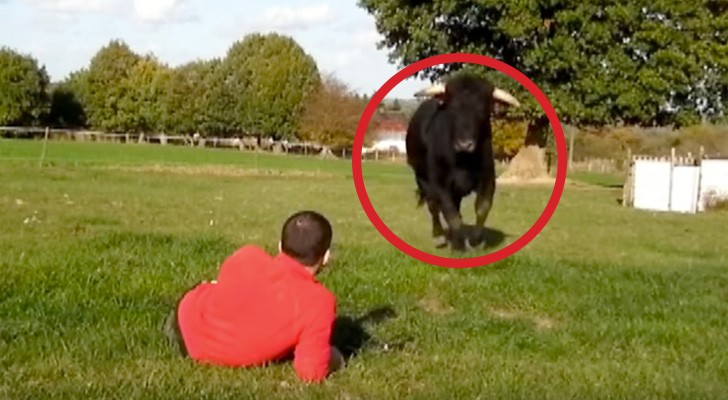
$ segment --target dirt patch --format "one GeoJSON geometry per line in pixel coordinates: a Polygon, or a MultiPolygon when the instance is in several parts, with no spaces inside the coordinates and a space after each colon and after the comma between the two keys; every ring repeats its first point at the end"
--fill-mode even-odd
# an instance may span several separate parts
{"type": "MultiPolygon", "coordinates": [[[[549,176],[528,179],[524,179],[517,177],[498,177],[496,181],[497,185],[510,186],[508,185],[525,187],[532,186],[547,186],[551,187],[555,186],[556,181],[555,177],[549,176]]],[[[592,184],[566,178],[564,182],[565,188],[596,190],[615,190],[615,189],[603,187],[598,185],[592,184]]]]}
{"type": "Polygon", "coordinates": [[[556,181],[554,177],[547,176],[525,179],[515,176],[509,177],[499,177],[496,183],[499,185],[541,185],[554,186],[556,181]]]}
{"type": "Polygon", "coordinates": [[[135,172],[169,173],[187,175],[203,175],[233,177],[302,177],[331,178],[335,176],[329,173],[318,171],[283,170],[267,169],[242,168],[233,166],[211,165],[189,166],[191,165],[156,165],[130,166],[109,166],[100,168],[108,170],[135,172]]]}
{"type": "Polygon", "coordinates": [[[445,315],[454,312],[454,310],[450,305],[444,304],[438,296],[434,295],[427,295],[427,296],[419,300],[418,304],[422,309],[431,314],[438,315],[445,315]]]}
{"type": "Polygon", "coordinates": [[[544,315],[533,314],[518,310],[491,307],[487,306],[486,308],[491,315],[497,318],[512,321],[526,321],[532,324],[536,330],[542,331],[555,329],[559,327],[560,323],[557,319],[544,315]]]}
{"type": "Polygon", "coordinates": [[[547,317],[541,316],[532,317],[537,329],[542,330],[550,330],[556,328],[558,324],[557,320],[547,317]]]}

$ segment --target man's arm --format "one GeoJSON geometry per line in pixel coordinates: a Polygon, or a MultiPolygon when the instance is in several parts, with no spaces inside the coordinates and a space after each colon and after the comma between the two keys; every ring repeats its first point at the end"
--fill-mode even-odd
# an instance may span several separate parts
{"type": "Polygon", "coordinates": [[[302,322],[304,326],[294,351],[294,367],[300,379],[311,382],[319,382],[325,379],[331,371],[329,366],[336,366],[340,361],[332,360],[332,357],[336,358],[338,351],[332,349],[330,341],[336,312],[335,301],[332,297],[326,297],[326,300],[320,308],[307,310],[307,318],[302,322]]]}

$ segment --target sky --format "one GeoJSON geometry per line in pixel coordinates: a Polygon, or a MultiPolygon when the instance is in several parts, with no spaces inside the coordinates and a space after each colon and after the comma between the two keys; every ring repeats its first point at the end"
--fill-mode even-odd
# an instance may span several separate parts
{"type": "MultiPolygon", "coordinates": [[[[175,66],[189,61],[223,56],[234,42],[253,32],[276,32],[290,36],[315,60],[322,72],[334,74],[357,92],[372,95],[401,68],[389,62],[386,49],[377,50],[376,44],[381,36],[376,32],[374,17],[357,6],[357,0],[276,0],[262,1],[240,0],[0,0],[0,44],[36,58],[46,69],[53,81],[62,80],[71,72],[87,66],[95,53],[113,39],[121,39],[139,54],[154,53],[160,61],[175,66]]],[[[429,82],[409,77],[390,91],[386,98],[409,98],[429,82]]]]}

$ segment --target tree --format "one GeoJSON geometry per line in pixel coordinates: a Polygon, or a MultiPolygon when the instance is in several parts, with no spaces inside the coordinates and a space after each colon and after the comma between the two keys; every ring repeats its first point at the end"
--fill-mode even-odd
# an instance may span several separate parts
{"type": "Polygon", "coordinates": [[[155,57],[148,55],[140,59],[134,64],[126,77],[117,83],[118,87],[123,88],[125,95],[119,99],[118,106],[124,117],[118,128],[125,132],[131,132],[142,133],[163,130],[163,123],[164,113],[162,107],[165,93],[171,73],[168,68],[157,61],[155,57]]]}
{"type": "Polygon", "coordinates": [[[321,82],[316,63],[292,38],[273,33],[267,35],[257,34],[249,34],[242,40],[233,44],[229,50],[220,70],[221,77],[226,86],[224,89],[235,96],[234,105],[236,126],[249,133],[272,137],[276,139],[291,139],[295,137],[296,126],[312,90],[321,82]]]}
{"type": "Polygon", "coordinates": [[[83,88],[82,103],[88,117],[88,122],[91,127],[107,131],[125,131],[134,125],[134,103],[129,100],[133,87],[128,84],[130,77],[134,72],[137,64],[143,58],[134,53],[124,42],[113,39],[110,43],[100,49],[91,60],[89,67],[82,75],[84,81],[81,85],[83,88]]]}
{"type": "Polygon", "coordinates": [[[48,121],[53,126],[64,128],[83,128],[88,127],[89,123],[86,108],[89,95],[88,78],[88,69],[83,68],[70,74],[67,78],[61,82],[54,85],[51,90],[51,109],[48,121]]]}
{"type": "Polygon", "coordinates": [[[83,119],[91,128],[111,132],[150,132],[164,129],[164,99],[170,78],[170,69],[158,61],[154,55],[150,54],[143,56],[135,53],[122,40],[112,40],[95,54],[88,67],[72,73],[61,86],[64,91],[57,94],[56,115],[61,112],[61,108],[81,109],[83,119]]]}
{"type": "Polygon", "coordinates": [[[162,129],[168,132],[179,134],[188,134],[203,132],[207,129],[206,125],[211,119],[211,110],[207,107],[208,101],[208,89],[207,82],[213,82],[210,78],[217,60],[204,61],[199,59],[182,65],[168,72],[169,75],[165,81],[165,86],[160,106],[161,114],[161,123],[162,129]]]}
{"type": "Polygon", "coordinates": [[[333,147],[347,147],[352,145],[359,121],[367,103],[361,100],[356,94],[352,93],[348,86],[333,75],[326,75],[322,82],[313,93],[310,100],[306,105],[305,110],[301,118],[299,128],[299,139],[316,142],[333,147]]]}
{"type": "Polygon", "coordinates": [[[49,113],[50,101],[46,91],[49,84],[49,79],[44,66],[39,66],[37,61],[29,55],[22,54],[3,46],[0,50],[0,125],[36,125],[49,113]]]}
{"type": "Polygon", "coordinates": [[[86,117],[84,109],[78,97],[77,93],[69,82],[62,82],[54,85],[51,89],[51,101],[50,112],[48,118],[49,125],[61,128],[80,128],[86,126],[86,117]]]}
{"type": "Polygon", "coordinates": [[[203,132],[218,135],[225,135],[237,131],[242,132],[242,97],[246,95],[246,78],[239,68],[227,59],[213,59],[203,81],[204,91],[204,109],[205,117],[202,128],[203,132]]]}
{"type": "MultiPolygon", "coordinates": [[[[506,2],[495,0],[436,0],[427,2],[412,0],[359,0],[359,5],[375,16],[377,29],[385,37],[377,46],[390,48],[390,60],[408,64],[429,56],[451,52],[466,52],[486,55],[501,60],[518,69],[539,85],[554,106],[561,120],[576,125],[602,125],[616,123],[643,125],[685,125],[697,122],[701,117],[707,120],[723,119],[728,102],[728,4],[718,0],[703,0],[697,3],[680,1],[610,0],[539,0],[506,2]]],[[[524,151],[539,156],[528,145],[543,148],[549,127],[543,112],[533,98],[517,83],[503,74],[476,67],[471,69],[487,76],[499,86],[517,94],[525,107],[514,114],[530,120],[524,151]]],[[[467,67],[457,62],[421,71],[418,75],[435,81],[467,67]]]]}

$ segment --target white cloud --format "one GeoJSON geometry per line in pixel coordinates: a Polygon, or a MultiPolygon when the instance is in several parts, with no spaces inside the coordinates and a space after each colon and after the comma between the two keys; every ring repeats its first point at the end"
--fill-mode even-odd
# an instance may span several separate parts
{"type": "Polygon", "coordinates": [[[286,30],[305,29],[329,22],[334,19],[334,14],[331,10],[328,4],[318,4],[298,7],[284,6],[273,6],[265,10],[262,16],[264,20],[253,22],[259,28],[286,30]]]}
{"type": "Polygon", "coordinates": [[[84,20],[89,20],[87,17],[92,14],[96,16],[104,14],[108,15],[112,15],[123,11],[123,2],[129,0],[23,0],[27,3],[31,5],[35,12],[31,14],[32,25],[39,27],[46,33],[51,34],[56,34],[75,28],[79,21],[84,20]]]}
{"type": "Polygon", "coordinates": [[[144,22],[153,24],[177,21],[191,20],[196,18],[190,11],[185,8],[187,0],[134,0],[134,13],[137,18],[144,22]]]}
{"type": "Polygon", "coordinates": [[[100,12],[109,11],[118,5],[118,2],[114,0],[26,0],[43,11],[60,12],[66,13],[69,12],[100,12]]]}
{"type": "MultiPolygon", "coordinates": [[[[381,57],[380,53],[376,48],[376,43],[380,39],[380,35],[373,28],[364,28],[351,32],[343,33],[336,39],[329,41],[327,45],[328,49],[326,58],[331,60],[334,66],[338,68],[349,67],[376,59],[381,57]]],[[[323,42],[319,42],[319,45],[324,46],[323,42]]]]}
{"type": "Polygon", "coordinates": [[[365,57],[364,53],[361,49],[355,48],[351,48],[349,49],[343,49],[336,52],[333,56],[333,65],[338,68],[343,68],[348,67],[359,64],[365,57]]]}

